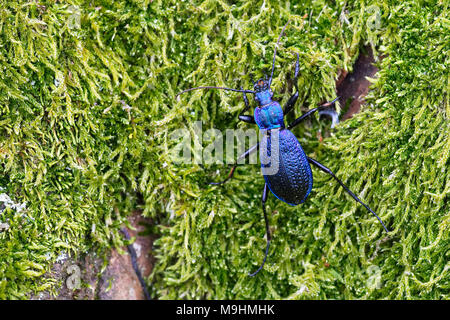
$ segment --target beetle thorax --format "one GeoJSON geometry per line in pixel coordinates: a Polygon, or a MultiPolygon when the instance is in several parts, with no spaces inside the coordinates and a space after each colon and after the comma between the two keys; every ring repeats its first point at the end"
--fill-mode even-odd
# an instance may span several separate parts
{"type": "Polygon", "coordinates": [[[273,95],[270,89],[268,89],[263,91],[257,92],[255,94],[255,99],[260,107],[268,104],[272,102],[272,95],[273,95]]]}
{"type": "Polygon", "coordinates": [[[270,129],[283,128],[285,127],[283,117],[283,111],[279,103],[275,101],[270,101],[269,103],[260,107],[255,108],[254,117],[256,122],[260,129],[270,129]]]}

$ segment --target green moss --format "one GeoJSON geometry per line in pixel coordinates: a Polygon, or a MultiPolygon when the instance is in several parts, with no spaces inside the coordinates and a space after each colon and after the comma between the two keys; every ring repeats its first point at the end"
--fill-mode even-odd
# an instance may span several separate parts
{"type": "Polygon", "coordinates": [[[442,1],[304,1],[300,4],[271,1],[197,1],[193,2],[137,0],[123,2],[105,1],[29,2],[0,0],[0,185],[15,203],[27,203],[23,212],[10,208],[0,213],[0,221],[10,227],[0,232],[0,299],[24,298],[29,294],[53,287],[53,281],[42,277],[62,251],[74,254],[95,248],[100,250],[121,244],[118,227],[134,207],[155,219],[160,237],[154,248],[158,259],[151,280],[154,295],[160,298],[397,298],[448,299],[449,280],[448,259],[450,112],[448,97],[448,6],[442,1]],[[270,196],[268,204],[274,237],[265,270],[253,279],[247,276],[262,260],[265,241],[260,199],[263,183],[257,164],[239,167],[235,179],[222,188],[205,187],[206,182],[219,177],[213,174],[221,166],[175,165],[169,155],[174,145],[168,135],[179,127],[193,129],[195,120],[202,120],[205,128],[236,128],[237,115],[244,105],[240,95],[227,92],[200,91],[174,98],[179,90],[198,85],[222,85],[232,87],[250,87],[250,73],[260,76],[270,68],[273,49],[280,30],[290,17],[291,22],[278,52],[273,89],[284,103],[291,92],[285,84],[294,62],[292,52],[300,53],[302,93],[295,113],[335,96],[335,81],[341,68],[350,71],[362,45],[369,44],[384,58],[379,64],[379,73],[362,113],[340,124],[322,144],[316,137],[318,122],[314,121],[295,132],[308,154],[327,165],[384,219],[393,232],[387,237],[379,223],[324,174],[314,171],[314,188],[308,202],[293,208],[270,196]]]}

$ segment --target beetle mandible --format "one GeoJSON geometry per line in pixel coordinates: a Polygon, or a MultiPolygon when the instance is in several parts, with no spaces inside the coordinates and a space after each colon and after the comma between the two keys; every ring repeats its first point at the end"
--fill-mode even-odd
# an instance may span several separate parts
{"type": "MultiPolygon", "coordinates": [[[[269,190],[280,200],[290,205],[295,206],[304,202],[308,196],[313,186],[313,178],[310,163],[336,180],[353,199],[361,204],[379,220],[385,230],[389,232],[382,220],[372,209],[363,202],[328,168],[316,160],[306,156],[298,140],[290,130],[316,112],[330,114],[328,108],[336,102],[339,97],[310,110],[296,119],[286,127],[284,121],[284,116],[292,111],[299,95],[298,81],[299,67],[299,56],[297,52],[294,77],[294,85],[296,90],[282,109],[277,101],[272,100],[273,94],[271,86],[275,64],[276,52],[281,38],[289,22],[289,20],[284,26],[278,38],[274,51],[271,74],[269,78],[260,79],[254,83],[253,90],[234,89],[225,87],[209,86],[204,86],[187,89],[177,94],[177,95],[194,90],[203,89],[219,89],[243,93],[245,108],[239,115],[239,120],[252,124],[256,124],[263,133],[262,140],[239,156],[238,160],[245,159],[259,147],[259,151],[262,171],[265,181],[262,197],[262,208],[265,222],[267,242],[263,261],[257,270],[249,275],[254,276],[263,268],[268,255],[271,239],[271,235],[265,205],[269,190]],[[255,109],[253,116],[244,114],[250,109],[250,105],[246,93],[252,93],[258,105],[255,109]],[[272,165],[276,165],[276,169],[273,173],[272,165]]],[[[220,185],[232,178],[238,162],[237,160],[226,179],[217,183],[210,183],[214,185],[220,185]]]]}

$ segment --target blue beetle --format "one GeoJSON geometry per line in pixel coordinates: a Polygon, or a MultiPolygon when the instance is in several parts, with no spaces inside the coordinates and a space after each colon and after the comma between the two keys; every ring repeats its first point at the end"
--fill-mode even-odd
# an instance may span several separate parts
{"type": "MultiPolygon", "coordinates": [[[[259,151],[262,171],[265,181],[262,197],[262,208],[265,220],[267,244],[263,261],[259,268],[249,275],[254,276],[263,268],[268,255],[271,239],[271,235],[265,205],[269,189],[280,200],[290,205],[295,206],[304,202],[307,198],[313,186],[313,178],[310,164],[330,175],[336,180],[353,199],[361,204],[379,220],[385,230],[389,232],[379,216],[353,193],[348,188],[331,170],[322,164],[306,155],[296,137],[290,130],[316,112],[332,115],[334,125],[337,115],[334,110],[330,111],[329,107],[333,105],[339,97],[310,110],[286,126],[283,118],[293,110],[299,94],[298,82],[299,66],[299,55],[297,54],[294,77],[294,85],[296,90],[282,109],[277,101],[272,100],[273,93],[270,87],[272,81],[275,64],[276,52],[281,38],[289,21],[288,21],[281,31],[274,51],[272,67],[270,78],[260,79],[254,83],[253,90],[247,90],[213,86],[204,86],[187,89],[177,94],[177,96],[188,91],[203,89],[219,89],[243,93],[245,108],[239,115],[239,120],[249,123],[256,124],[263,133],[262,141],[247,150],[240,156],[239,160],[246,158],[259,147],[259,151]],[[251,93],[258,104],[253,115],[244,115],[251,107],[245,93],[251,93]]],[[[211,183],[213,185],[220,185],[232,178],[238,162],[237,161],[224,181],[211,183]]]]}

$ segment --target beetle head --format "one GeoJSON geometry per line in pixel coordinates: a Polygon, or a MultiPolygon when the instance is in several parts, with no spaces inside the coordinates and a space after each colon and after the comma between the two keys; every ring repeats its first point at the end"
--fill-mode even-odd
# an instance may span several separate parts
{"type": "Polygon", "coordinates": [[[260,79],[254,83],[255,100],[257,101],[260,106],[264,105],[271,102],[271,99],[273,95],[272,89],[271,91],[270,87],[269,80],[265,79],[260,79]]]}

